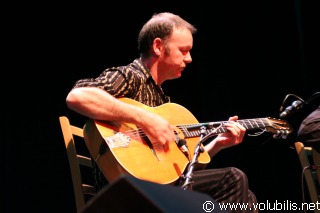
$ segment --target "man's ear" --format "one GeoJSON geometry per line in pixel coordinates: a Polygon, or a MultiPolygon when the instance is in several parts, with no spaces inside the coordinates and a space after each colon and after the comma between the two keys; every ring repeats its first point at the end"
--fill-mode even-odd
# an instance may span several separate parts
{"type": "Polygon", "coordinates": [[[155,55],[159,56],[161,55],[161,51],[163,47],[164,49],[163,45],[164,45],[163,41],[159,38],[155,38],[157,39],[154,39],[153,44],[153,51],[155,55]]]}

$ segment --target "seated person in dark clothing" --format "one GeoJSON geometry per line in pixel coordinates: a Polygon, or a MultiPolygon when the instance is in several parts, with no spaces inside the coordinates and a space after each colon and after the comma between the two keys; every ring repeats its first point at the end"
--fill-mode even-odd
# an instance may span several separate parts
{"type": "MultiPolygon", "coordinates": [[[[312,147],[313,149],[312,159],[310,159],[310,165],[311,165],[315,166],[317,173],[316,171],[316,175],[320,185],[320,104],[316,109],[309,114],[302,122],[300,125],[297,135],[298,141],[302,142],[305,146],[312,147]]],[[[320,193],[320,187],[318,187],[318,193],[320,193]]]]}
{"type": "Polygon", "coordinates": [[[314,149],[320,153],[320,104],[316,109],[309,114],[302,122],[299,128],[297,135],[298,140],[304,143],[305,146],[309,146],[314,148],[314,149]]]}

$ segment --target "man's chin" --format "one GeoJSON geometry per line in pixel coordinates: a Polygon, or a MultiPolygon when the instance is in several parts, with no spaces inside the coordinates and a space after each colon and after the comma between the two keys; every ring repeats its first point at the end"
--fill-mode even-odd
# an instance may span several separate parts
{"type": "Polygon", "coordinates": [[[182,73],[178,74],[173,78],[171,79],[176,79],[181,77],[182,75],[180,74],[182,73]]]}

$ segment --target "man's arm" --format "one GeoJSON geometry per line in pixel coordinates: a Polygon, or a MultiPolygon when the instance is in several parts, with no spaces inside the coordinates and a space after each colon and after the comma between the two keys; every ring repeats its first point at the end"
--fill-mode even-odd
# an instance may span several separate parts
{"type": "Polygon", "coordinates": [[[68,107],[72,110],[89,118],[97,120],[112,120],[122,122],[132,123],[140,127],[148,136],[151,142],[155,145],[159,143],[167,148],[169,142],[175,139],[174,131],[170,124],[167,120],[156,114],[139,107],[120,101],[105,91],[95,87],[79,87],[71,90],[67,96],[66,101],[68,107]]]}

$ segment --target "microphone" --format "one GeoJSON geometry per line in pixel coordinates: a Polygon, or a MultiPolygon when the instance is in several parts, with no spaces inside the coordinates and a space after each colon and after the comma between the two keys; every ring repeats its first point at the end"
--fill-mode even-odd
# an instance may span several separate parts
{"type": "Polygon", "coordinates": [[[178,139],[180,140],[176,141],[177,145],[182,152],[189,158],[189,150],[187,145],[187,141],[184,139],[178,139]]]}
{"type": "Polygon", "coordinates": [[[188,149],[186,140],[184,139],[179,139],[177,142],[177,144],[180,150],[185,153],[185,152],[188,153],[188,149]]]}
{"type": "Polygon", "coordinates": [[[299,100],[295,100],[297,101],[293,101],[291,105],[286,108],[280,115],[280,118],[288,117],[287,116],[292,114],[296,112],[302,108],[304,104],[305,103],[299,100]]]}

